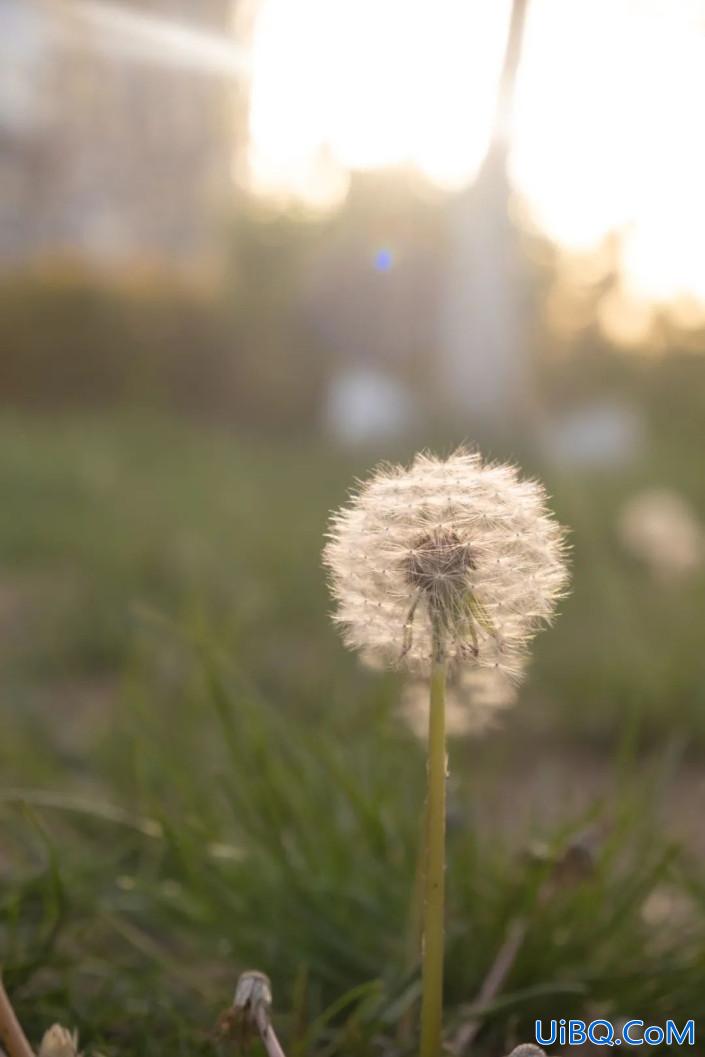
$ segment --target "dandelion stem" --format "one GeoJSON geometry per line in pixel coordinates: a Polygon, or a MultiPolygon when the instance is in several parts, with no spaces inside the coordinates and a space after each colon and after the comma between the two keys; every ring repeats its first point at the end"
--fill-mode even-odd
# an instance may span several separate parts
{"type": "Polygon", "coordinates": [[[446,762],[445,713],[446,662],[439,637],[436,633],[431,674],[427,782],[427,802],[425,836],[425,867],[423,923],[421,1030],[420,1057],[440,1057],[441,1049],[444,940],[445,802],[446,762]]]}

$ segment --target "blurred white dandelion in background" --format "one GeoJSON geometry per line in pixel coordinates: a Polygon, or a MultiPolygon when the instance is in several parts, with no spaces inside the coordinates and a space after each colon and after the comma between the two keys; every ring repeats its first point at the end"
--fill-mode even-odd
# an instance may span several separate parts
{"type": "Polygon", "coordinates": [[[78,1057],[78,1035],[76,1031],[71,1031],[57,1023],[47,1030],[42,1039],[39,1050],[39,1057],[78,1057]]]}
{"type": "MultiPolygon", "coordinates": [[[[502,713],[516,702],[518,695],[516,680],[494,669],[465,666],[456,672],[448,687],[446,701],[446,730],[449,737],[462,737],[482,734],[496,725],[502,713]]],[[[412,682],[405,688],[398,713],[414,735],[421,741],[426,741],[428,734],[428,686],[422,682],[412,682]]]]}
{"type": "Polygon", "coordinates": [[[644,564],[655,579],[665,583],[678,581],[702,568],[705,558],[705,530],[701,521],[683,496],[668,488],[654,488],[639,492],[624,503],[619,514],[617,528],[621,544],[644,564]]]}

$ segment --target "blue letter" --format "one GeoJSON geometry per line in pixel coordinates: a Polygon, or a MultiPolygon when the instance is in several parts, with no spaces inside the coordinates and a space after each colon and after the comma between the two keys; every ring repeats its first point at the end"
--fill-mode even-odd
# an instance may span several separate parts
{"type": "Polygon", "coordinates": [[[568,1044],[572,1046],[585,1044],[587,1038],[585,1028],[585,1022],[580,1020],[570,1020],[568,1026],[568,1044]]]}
{"type": "Polygon", "coordinates": [[[550,1037],[543,1038],[541,1032],[542,1028],[542,1024],[541,1020],[535,1020],[535,1038],[537,1043],[541,1045],[552,1045],[555,1043],[557,1034],[556,1025],[556,1021],[554,1018],[550,1023],[552,1033],[551,1033],[550,1037]]]}
{"type": "Polygon", "coordinates": [[[630,1033],[630,1028],[633,1026],[643,1027],[644,1021],[642,1020],[635,1019],[626,1022],[623,1027],[622,1034],[623,1039],[632,1046],[638,1046],[643,1045],[643,1038],[635,1038],[630,1033]]]}
{"type": "Polygon", "coordinates": [[[693,1046],[695,1042],[695,1037],[694,1020],[687,1021],[681,1033],[679,1033],[673,1021],[669,1020],[666,1023],[666,1040],[667,1044],[683,1045],[687,1041],[688,1045],[693,1046]]]}
{"type": "Polygon", "coordinates": [[[648,1045],[658,1045],[663,1042],[665,1034],[664,1029],[656,1025],[652,1025],[645,1030],[644,1035],[644,1039],[648,1045]]]}
{"type": "Polygon", "coordinates": [[[608,1020],[595,1020],[590,1023],[588,1027],[588,1040],[595,1045],[613,1045],[614,1039],[614,1027],[608,1020]],[[606,1034],[595,1035],[595,1028],[602,1027],[606,1028],[606,1034]]]}

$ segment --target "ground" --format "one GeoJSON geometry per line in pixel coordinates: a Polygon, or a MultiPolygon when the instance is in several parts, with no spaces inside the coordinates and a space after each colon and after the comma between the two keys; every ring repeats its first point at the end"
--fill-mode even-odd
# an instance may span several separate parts
{"type": "MultiPolygon", "coordinates": [[[[50,418],[7,412],[0,420],[0,678],[2,682],[0,925],[5,979],[33,1038],[54,1019],[79,1028],[88,1048],[114,1055],[210,1052],[212,1027],[242,968],[257,967],[273,976],[275,1011],[290,1054],[403,1054],[413,1049],[413,1007],[418,991],[413,951],[413,891],[424,773],[423,749],[398,718],[399,678],[363,671],[333,630],[319,556],[327,513],[378,454],[333,455],[312,442],[281,444],[237,437],[225,429],[123,414],[50,418]]],[[[575,583],[557,625],[538,640],[534,666],[517,708],[483,739],[458,739],[451,744],[447,1026],[461,1025],[511,922],[520,921],[527,934],[501,995],[482,1009],[477,1047],[490,1054],[528,1038],[534,1016],[635,1015],[652,1022],[695,1015],[705,979],[705,876],[701,868],[705,673],[701,635],[705,580],[701,572],[665,589],[621,546],[615,524],[625,496],[664,480],[704,510],[705,485],[688,457],[695,427],[687,417],[667,430],[656,410],[648,446],[637,462],[617,471],[566,472],[527,458],[529,469],[546,477],[558,514],[572,529],[575,583]],[[578,873],[565,868],[576,848],[584,855],[578,873]]]]}

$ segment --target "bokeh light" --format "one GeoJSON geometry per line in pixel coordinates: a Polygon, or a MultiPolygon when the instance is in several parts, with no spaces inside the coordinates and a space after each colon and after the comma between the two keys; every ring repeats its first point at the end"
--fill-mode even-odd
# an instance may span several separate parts
{"type": "Polygon", "coordinates": [[[379,248],[375,254],[374,261],[375,270],[382,272],[387,272],[394,266],[394,253],[388,248],[379,248]]]}

